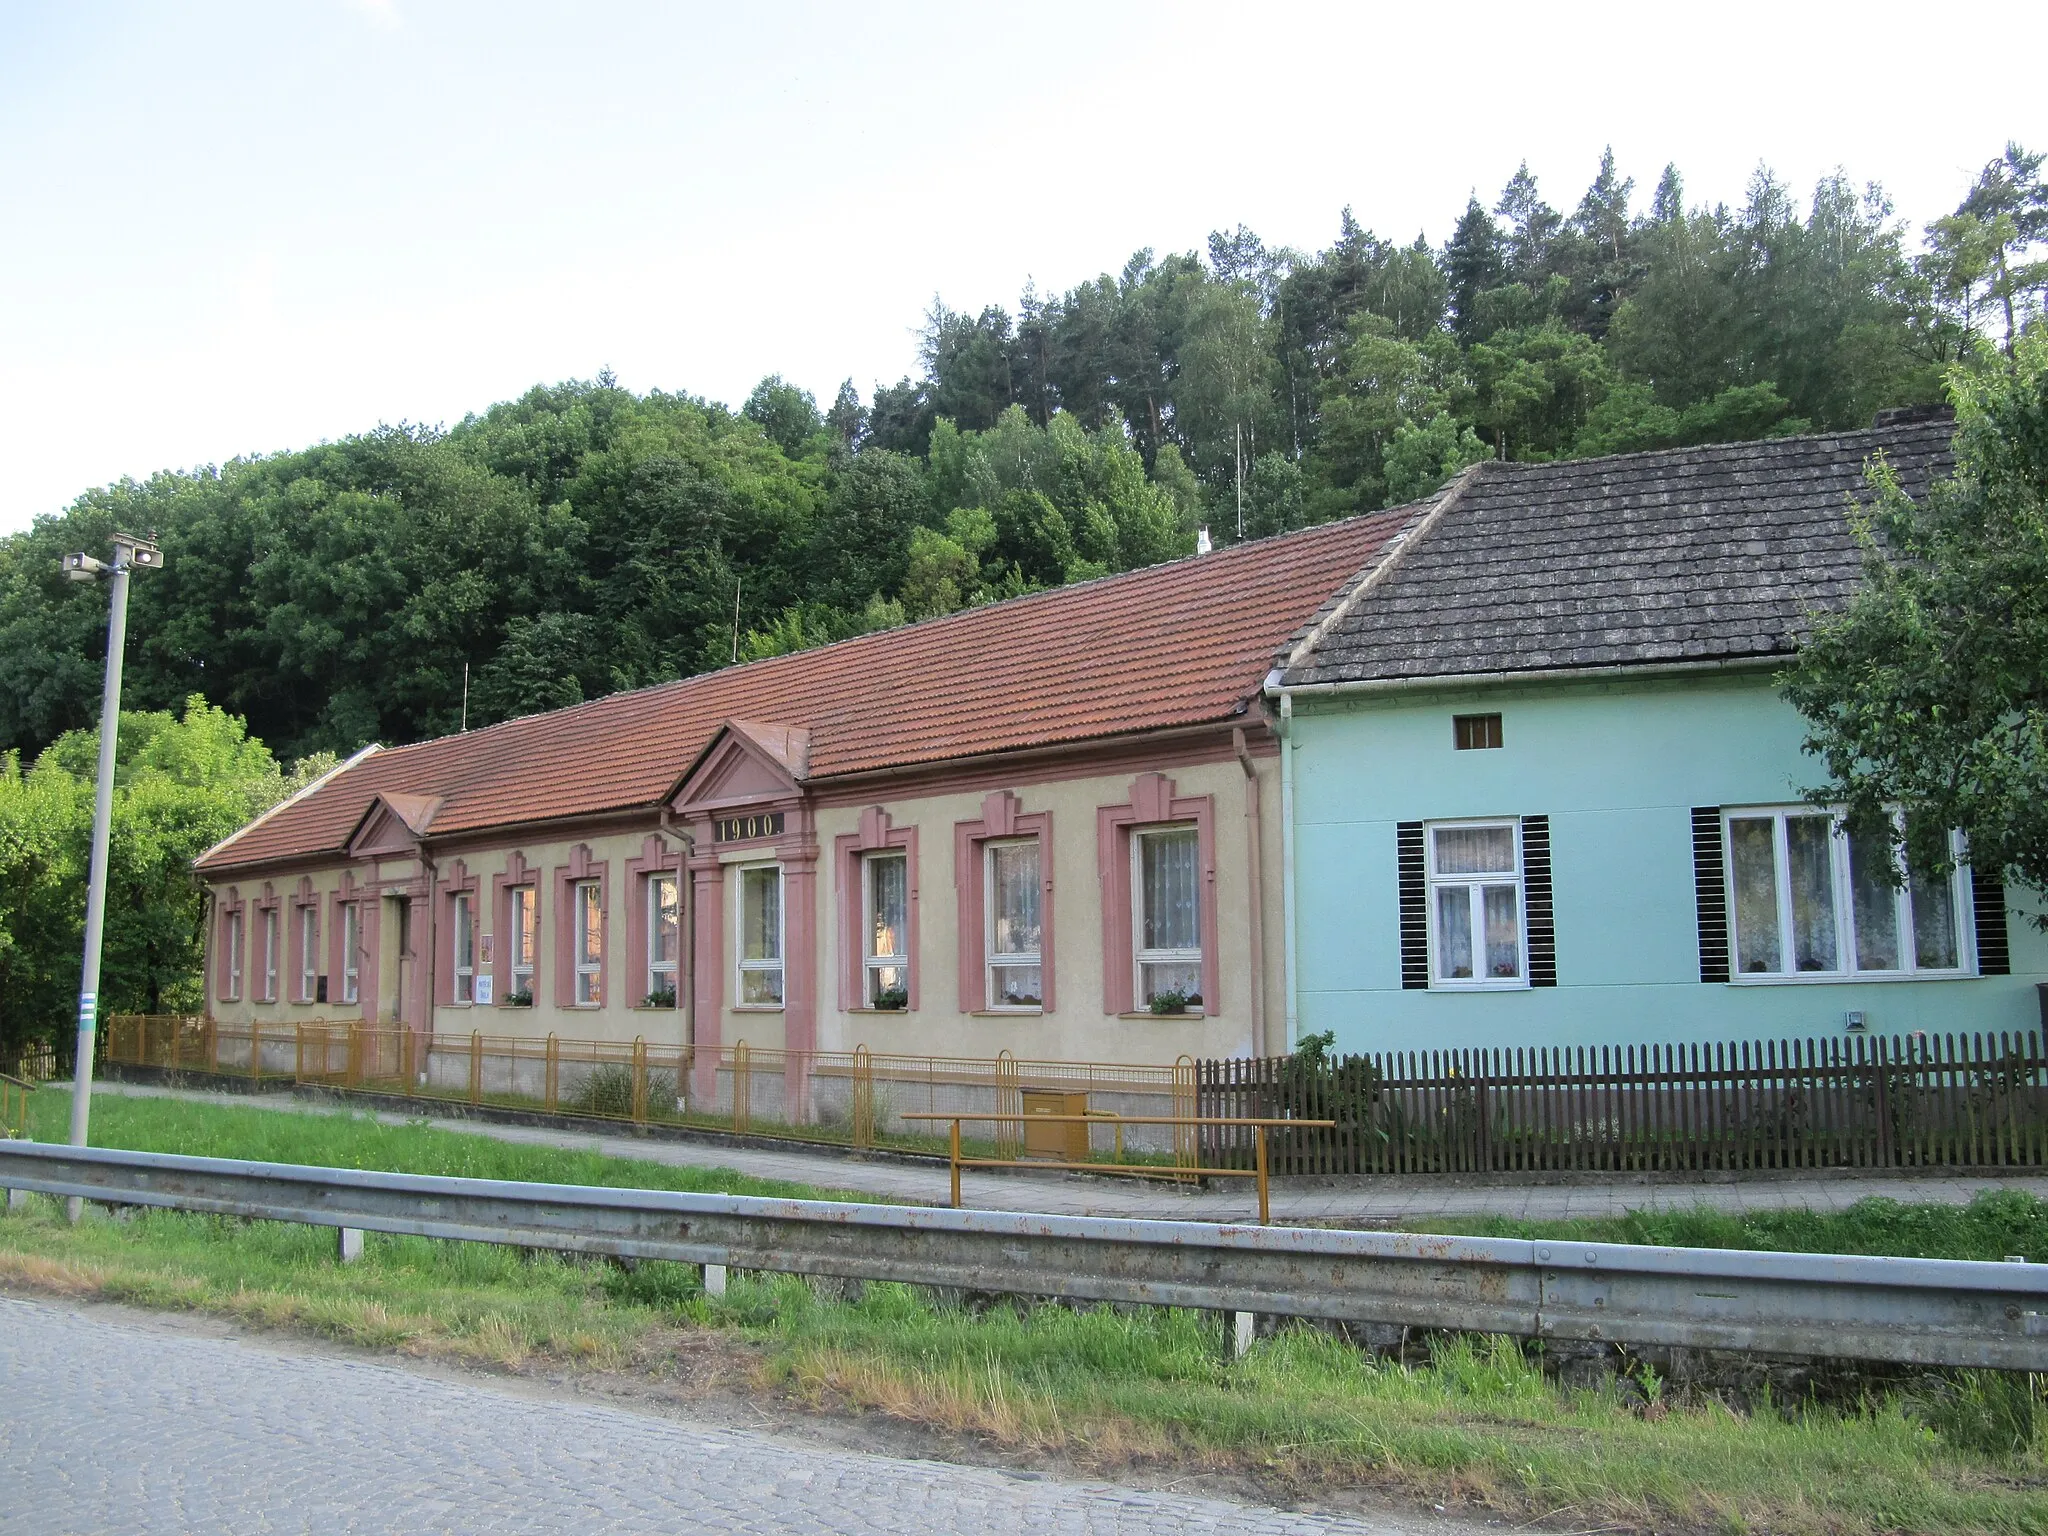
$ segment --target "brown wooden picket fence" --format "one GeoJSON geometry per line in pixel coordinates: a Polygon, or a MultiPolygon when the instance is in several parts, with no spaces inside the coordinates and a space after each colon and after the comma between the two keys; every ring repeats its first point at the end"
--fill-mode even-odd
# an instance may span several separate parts
{"type": "MultiPolygon", "coordinates": [[[[1396,1052],[1349,1056],[1209,1059],[1197,1063],[1198,1114],[1207,1118],[1279,1117],[1335,1120],[1331,1130],[1276,1131],[1270,1145],[1273,1172],[1286,1174],[1592,1172],[1696,1172],[1826,1168],[2038,1167],[2048,1163],[2048,1064],[2039,1032],[1882,1036],[1720,1043],[1396,1052]]],[[[1202,1160],[1246,1167],[1253,1151],[1244,1135],[1217,1128],[1205,1133],[1202,1160]]]]}

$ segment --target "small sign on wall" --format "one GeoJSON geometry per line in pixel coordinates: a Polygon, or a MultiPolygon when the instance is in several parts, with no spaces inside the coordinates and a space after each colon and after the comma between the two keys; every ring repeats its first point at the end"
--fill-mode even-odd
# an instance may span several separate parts
{"type": "Polygon", "coordinates": [[[483,934],[479,938],[481,963],[488,965],[494,962],[494,934],[483,934]]]}
{"type": "Polygon", "coordinates": [[[473,997],[475,1003],[481,1005],[489,1005],[493,1003],[494,977],[486,972],[474,976],[472,981],[473,997]]]}

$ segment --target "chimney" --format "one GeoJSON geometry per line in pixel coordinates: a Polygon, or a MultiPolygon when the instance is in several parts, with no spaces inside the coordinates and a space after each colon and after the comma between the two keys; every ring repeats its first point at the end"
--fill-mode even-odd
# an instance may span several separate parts
{"type": "Polygon", "coordinates": [[[1209,529],[1205,526],[1198,530],[1196,550],[1196,555],[1204,555],[1210,553],[1213,547],[1209,529]]]}

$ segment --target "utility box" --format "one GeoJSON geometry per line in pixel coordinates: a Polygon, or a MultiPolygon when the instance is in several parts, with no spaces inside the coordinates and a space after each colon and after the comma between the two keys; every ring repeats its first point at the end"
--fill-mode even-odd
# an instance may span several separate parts
{"type": "Polygon", "coordinates": [[[1024,1119],[1024,1155],[1077,1162],[1086,1160],[1090,1149],[1088,1124],[1038,1118],[1052,1116],[1080,1116],[1088,1111],[1088,1095],[1084,1092],[1026,1091],[1021,1094],[1024,1119]]]}

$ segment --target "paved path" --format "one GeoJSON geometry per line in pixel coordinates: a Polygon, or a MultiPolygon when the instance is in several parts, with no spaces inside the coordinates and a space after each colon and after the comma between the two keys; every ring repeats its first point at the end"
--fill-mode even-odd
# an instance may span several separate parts
{"type": "MultiPolygon", "coordinates": [[[[1434,1218],[1494,1215],[1531,1220],[1617,1216],[1629,1210],[1687,1209],[1702,1205],[1733,1212],[1794,1208],[1835,1210],[1867,1197],[1962,1204],[1985,1189],[2020,1189],[2048,1199],[2048,1177],[1987,1178],[1821,1176],[1736,1182],[1474,1185],[1414,1178],[1381,1178],[1349,1184],[1275,1186],[1270,1202],[1275,1221],[1341,1222],[1374,1226],[1405,1225],[1434,1218]]],[[[884,1161],[866,1162],[796,1149],[781,1151],[497,1124],[454,1117],[434,1118],[423,1104],[418,1115],[379,1114],[392,1125],[423,1117],[442,1128],[516,1143],[593,1151],[677,1166],[713,1168],[857,1193],[888,1203],[934,1204],[948,1199],[947,1170],[884,1161]]],[[[1256,1215],[1250,1180],[1217,1181],[1228,1186],[1194,1191],[1148,1182],[1053,1174],[1003,1175],[964,1173],[963,1202],[978,1209],[1236,1222],[1256,1215]]],[[[280,1111],[347,1113],[348,1109],[285,1096],[251,1096],[101,1082],[95,1093],[179,1098],[280,1111]]]]}
{"type": "Polygon", "coordinates": [[[1464,1526],[1422,1516],[1394,1523],[1287,1513],[1174,1494],[1044,1479],[831,1449],[575,1400],[539,1400],[484,1381],[425,1375],[399,1366],[84,1314],[57,1304],[0,1299],[0,1467],[0,1534],[26,1536],[282,1533],[657,1533],[900,1533],[1213,1533],[1217,1536],[1397,1536],[1464,1526]]]}

